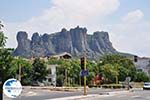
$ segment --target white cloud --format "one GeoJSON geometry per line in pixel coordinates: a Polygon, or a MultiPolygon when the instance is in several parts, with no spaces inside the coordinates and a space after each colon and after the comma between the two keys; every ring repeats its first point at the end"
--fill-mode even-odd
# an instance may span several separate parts
{"type": "Polygon", "coordinates": [[[40,32],[40,34],[45,33],[50,33],[58,31],[62,28],[64,27],[70,29],[68,28],[74,27],[78,25],[87,27],[89,31],[94,31],[102,29],[109,30],[110,36],[110,38],[115,48],[119,51],[127,52],[140,55],[143,56],[150,56],[149,50],[150,48],[150,44],[149,46],[150,41],[149,36],[150,22],[145,22],[142,20],[144,16],[144,13],[139,9],[130,12],[121,18],[121,22],[117,24],[111,25],[103,25],[102,27],[101,23],[104,19],[107,16],[111,14],[117,10],[119,6],[120,5],[119,0],[52,0],[51,3],[51,7],[42,12],[40,16],[36,16],[24,22],[18,22],[14,23],[4,22],[5,24],[5,30],[4,30],[9,39],[8,40],[7,46],[10,47],[16,47],[17,43],[16,38],[16,33],[20,30],[27,31],[30,38],[33,32],[40,32]]]}
{"type": "Polygon", "coordinates": [[[119,51],[133,53],[131,54],[136,54],[140,56],[150,56],[149,49],[150,51],[150,44],[149,46],[150,41],[149,37],[150,35],[149,31],[150,27],[150,22],[142,20],[144,13],[140,10],[136,10],[131,13],[130,11],[127,15],[128,16],[123,17],[124,19],[124,21],[119,23],[119,24],[112,25],[109,30],[110,32],[110,37],[113,44],[115,48],[117,48],[119,51]]]}
{"type": "Polygon", "coordinates": [[[127,15],[122,18],[122,21],[126,23],[133,23],[137,22],[142,19],[144,15],[142,11],[138,9],[137,10],[129,12],[127,15]]]}
{"type": "Polygon", "coordinates": [[[101,20],[106,16],[110,14],[111,14],[118,9],[119,5],[120,5],[119,0],[52,0],[51,3],[52,6],[44,11],[42,12],[40,16],[36,16],[30,19],[25,22],[19,23],[10,23],[6,22],[6,27],[5,32],[9,39],[8,40],[7,46],[10,47],[16,47],[15,36],[17,31],[22,30],[29,32],[29,36],[31,37],[31,34],[34,32],[38,32],[43,33],[47,32],[48,33],[59,31],[62,27],[69,28],[74,27],[78,25],[87,27],[89,29],[92,31],[94,31],[91,29],[97,30],[100,25],[101,20]]]}

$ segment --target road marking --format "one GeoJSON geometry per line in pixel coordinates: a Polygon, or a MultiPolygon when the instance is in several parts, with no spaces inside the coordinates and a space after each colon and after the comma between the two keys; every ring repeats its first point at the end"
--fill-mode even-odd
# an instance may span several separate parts
{"type": "Polygon", "coordinates": [[[127,97],[124,95],[120,95],[116,97],[122,98],[123,97],[127,97]]]}
{"type": "Polygon", "coordinates": [[[28,92],[23,96],[33,96],[37,95],[37,93],[30,91],[28,92]]]}
{"type": "Polygon", "coordinates": [[[142,96],[135,95],[130,97],[135,98],[141,97],[142,96]]]}

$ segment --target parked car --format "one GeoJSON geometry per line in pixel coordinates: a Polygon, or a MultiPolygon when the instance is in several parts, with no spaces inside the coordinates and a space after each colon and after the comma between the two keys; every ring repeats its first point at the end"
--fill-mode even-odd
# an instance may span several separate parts
{"type": "Polygon", "coordinates": [[[143,89],[144,90],[148,90],[149,89],[150,91],[150,82],[146,82],[145,84],[144,82],[143,89]]]}

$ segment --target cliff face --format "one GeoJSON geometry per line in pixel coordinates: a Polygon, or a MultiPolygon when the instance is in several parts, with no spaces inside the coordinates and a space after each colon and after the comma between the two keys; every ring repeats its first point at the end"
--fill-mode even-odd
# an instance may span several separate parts
{"type": "Polygon", "coordinates": [[[38,33],[34,33],[31,40],[29,40],[26,32],[18,32],[17,36],[18,46],[14,52],[15,57],[16,56],[20,56],[28,58],[33,57],[47,56],[64,52],[67,52],[71,54],[75,57],[79,57],[83,55],[85,52],[86,51],[87,56],[90,58],[96,58],[105,54],[110,53],[118,53],[113,47],[109,39],[109,36],[107,32],[94,32],[94,34],[92,35],[88,35],[87,33],[87,29],[85,28],[80,28],[79,26],[75,28],[68,31],[64,28],[61,31],[56,33],[50,34],[39,35],[38,33]]]}

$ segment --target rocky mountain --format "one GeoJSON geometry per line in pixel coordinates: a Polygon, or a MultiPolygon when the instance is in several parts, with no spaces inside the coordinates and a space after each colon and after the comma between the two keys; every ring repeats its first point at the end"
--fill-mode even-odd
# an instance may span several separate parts
{"type": "Polygon", "coordinates": [[[48,56],[61,53],[63,52],[67,52],[71,54],[75,57],[79,57],[85,54],[86,52],[87,57],[92,58],[96,58],[108,53],[118,53],[113,47],[111,42],[110,42],[108,33],[106,32],[101,31],[101,32],[98,31],[93,33],[93,35],[91,35],[87,34],[87,30],[86,28],[82,28],[78,26],[75,28],[73,28],[69,30],[69,31],[64,28],[59,32],[48,34],[39,35],[39,33],[34,33],[32,36],[31,40],[28,39],[28,33],[22,31],[18,32],[17,37],[18,45],[14,53],[15,56],[20,56],[28,58],[33,57],[48,56]]]}

